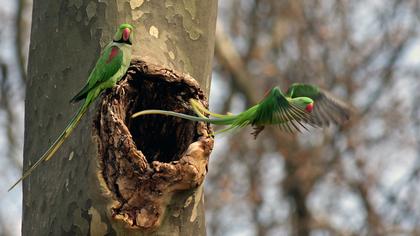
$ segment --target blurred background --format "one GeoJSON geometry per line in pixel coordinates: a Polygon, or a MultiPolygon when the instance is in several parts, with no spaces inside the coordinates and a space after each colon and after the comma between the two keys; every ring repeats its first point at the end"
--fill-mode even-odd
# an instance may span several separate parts
{"type": "MultiPolygon", "coordinates": [[[[386,1],[338,0],[313,1],[297,0],[219,0],[219,5],[214,66],[210,101],[211,109],[219,113],[238,112],[259,101],[267,89],[277,85],[285,89],[293,82],[306,82],[319,85],[356,107],[359,113],[341,127],[335,126],[294,135],[285,134],[276,129],[267,129],[255,140],[250,136],[251,128],[217,137],[206,181],[206,215],[208,235],[420,235],[420,9],[420,0],[390,0],[386,1]]],[[[0,186],[2,190],[0,203],[0,235],[20,235],[21,207],[21,184],[12,193],[2,194],[20,175],[22,167],[23,126],[26,67],[31,19],[32,0],[0,0],[0,127],[0,186]]]]}

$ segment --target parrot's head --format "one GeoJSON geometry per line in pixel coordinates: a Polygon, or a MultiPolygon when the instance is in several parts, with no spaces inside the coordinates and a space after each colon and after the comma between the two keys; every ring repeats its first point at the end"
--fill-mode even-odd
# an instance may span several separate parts
{"type": "Polygon", "coordinates": [[[294,105],[296,105],[301,108],[306,110],[308,112],[312,112],[314,106],[314,102],[311,98],[305,97],[296,97],[298,98],[294,98],[291,100],[294,105]]]}
{"type": "Polygon", "coordinates": [[[113,40],[114,42],[125,43],[130,44],[131,45],[133,41],[133,26],[127,23],[125,23],[120,25],[118,30],[115,34],[113,40]]]}

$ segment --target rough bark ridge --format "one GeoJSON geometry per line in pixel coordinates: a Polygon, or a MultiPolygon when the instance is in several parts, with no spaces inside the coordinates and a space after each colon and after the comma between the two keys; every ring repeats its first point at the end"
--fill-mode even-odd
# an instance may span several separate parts
{"type": "Polygon", "coordinates": [[[148,109],[163,109],[192,114],[188,104],[190,98],[198,99],[207,104],[206,97],[196,81],[189,76],[155,65],[148,64],[139,60],[134,60],[126,76],[109,94],[105,95],[101,102],[99,111],[95,120],[95,131],[97,138],[100,167],[99,177],[105,190],[113,199],[111,216],[115,219],[121,220],[132,228],[153,229],[159,226],[163,218],[166,207],[174,193],[181,190],[194,189],[201,185],[207,172],[208,158],[213,146],[210,126],[201,122],[191,122],[183,119],[158,115],[147,116],[131,119],[131,115],[137,111],[148,109]]]}

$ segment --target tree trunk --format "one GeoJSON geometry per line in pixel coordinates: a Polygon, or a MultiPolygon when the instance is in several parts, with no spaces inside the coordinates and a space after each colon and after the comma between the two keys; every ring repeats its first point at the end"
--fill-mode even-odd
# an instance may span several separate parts
{"type": "MultiPolygon", "coordinates": [[[[214,42],[214,34],[217,11],[217,1],[170,1],[156,0],[152,1],[136,0],[126,1],[50,0],[46,1],[34,0],[32,28],[29,59],[25,117],[24,170],[34,163],[63,129],[78,107],[69,103],[69,99],[83,86],[102,49],[111,39],[118,25],[124,22],[131,23],[136,27],[132,54],[142,59],[134,61],[130,73],[121,84],[122,91],[113,87],[97,100],[102,100],[99,113],[97,104],[93,105],[74,132],[52,159],[42,165],[23,183],[23,235],[205,235],[202,182],[205,176],[207,160],[212,146],[212,139],[205,133],[209,129],[201,123],[188,123],[175,119],[160,120],[160,126],[153,127],[162,129],[166,122],[177,122],[187,128],[176,133],[174,143],[187,142],[182,145],[173,147],[164,146],[165,150],[152,149],[146,139],[167,132],[149,129],[137,121],[121,128],[126,131],[138,130],[124,142],[129,148],[109,154],[110,146],[104,145],[104,141],[124,140],[121,134],[100,125],[113,115],[110,109],[119,109],[123,101],[130,101],[127,96],[134,96],[144,105],[149,100],[160,96],[159,91],[151,90],[149,94],[139,94],[145,84],[166,79],[166,92],[171,98],[166,106],[181,109],[189,97],[204,100],[209,89],[214,42]],[[129,195],[138,194],[143,197],[145,186],[149,184],[148,194],[156,194],[156,203],[151,199],[137,199],[136,205],[129,205],[133,202],[118,202],[126,200],[121,186],[131,187],[131,182],[113,183],[112,176],[105,173],[110,160],[113,167],[125,164],[115,155],[125,152],[131,158],[135,158],[141,165],[118,170],[126,171],[131,168],[132,173],[122,172],[119,177],[135,176],[138,189],[131,189],[129,195]],[[152,151],[165,152],[169,147],[173,158],[165,159],[147,157],[152,151]],[[186,95],[172,94],[180,91],[170,86],[181,84],[181,91],[190,91],[186,95]],[[92,126],[95,126],[97,138],[92,140],[92,126]],[[187,73],[199,82],[201,88],[189,77],[187,73]],[[174,183],[173,176],[182,176],[174,183]],[[171,103],[177,99],[182,101],[178,103],[171,103]]],[[[120,120],[112,120],[110,124],[120,127],[118,121],[129,121],[128,115],[142,107],[136,104],[129,112],[125,106],[120,120]]]]}

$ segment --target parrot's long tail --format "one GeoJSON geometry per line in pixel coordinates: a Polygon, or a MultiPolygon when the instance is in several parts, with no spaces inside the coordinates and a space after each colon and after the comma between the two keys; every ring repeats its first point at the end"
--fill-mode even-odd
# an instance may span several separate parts
{"type": "Polygon", "coordinates": [[[50,159],[56,152],[58,149],[69,136],[80,121],[82,117],[86,112],[90,104],[89,100],[85,102],[80,108],[70,121],[67,126],[61,134],[44,154],[27,170],[23,174],[21,178],[8,189],[9,192],[11,190],[24,179],[30,175],[44,160],[46,161],[50,159]]]}
{"type": "Polygon", "coordinates": [[[135,118],[139,116],[153,114],[158,114],[162,115],[173,116],[193,121],[197,121],[206,122],[211,124],[222,125],[230,125],[236,120],[236,116],[232,115],[224,118],[220,118],[210,119],[205,117],[201,117],[193,116],[181,113],[173,112],[174,111],[156,110],[143,110],[132,115],[132,118],[135,118]]]}
{"type": "Polygon", "coordinates": [[[229,118],[233,116],[231,115],[224,115],[216,113],[214,113],[210,111],[206,108],[198,101],[194,99],[190,99],[189,101],[191,106],[197,115],[201,117],[206,118],[204,115],[204,114],[208,114],[211,116],[219,118],[229,118]]]}

